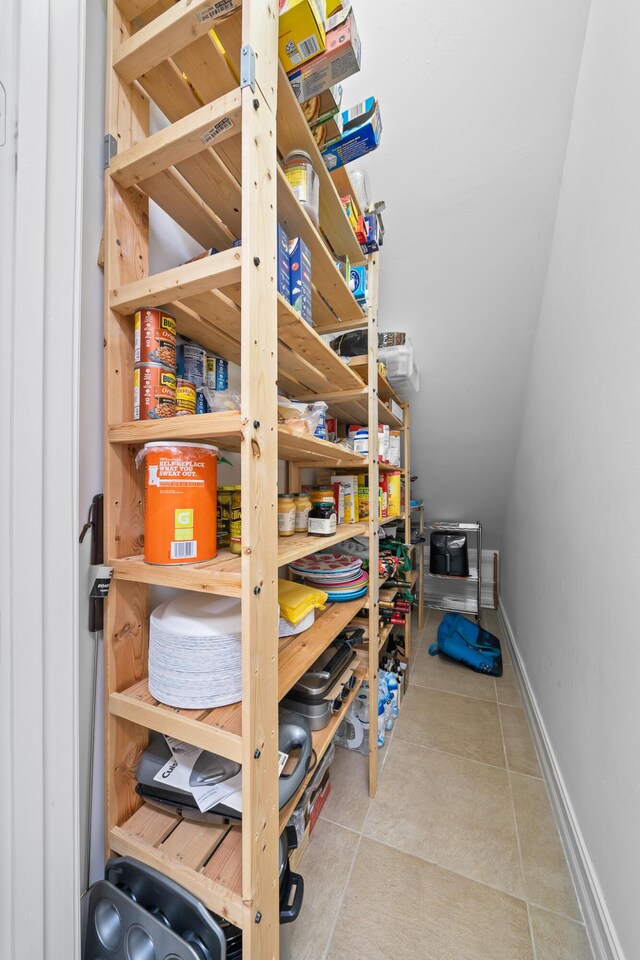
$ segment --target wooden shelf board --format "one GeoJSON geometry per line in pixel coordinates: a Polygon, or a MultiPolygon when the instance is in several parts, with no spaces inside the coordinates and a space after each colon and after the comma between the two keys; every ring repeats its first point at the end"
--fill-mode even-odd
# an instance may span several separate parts
{"type": "MultiPolygon", "coordinates": [[[[356,683],[338,713],[332,716],[328,724],[323,730],[316,731],[312,733],[313,745],[317,758],[318,765],[329,747],[334,735],[344,716],[355,698],[366,675],[367,671],[365,665],[361,664],[355,669],[356,683]]],[[[289,802],[280,810],[280,833],[284,829],[291,815],[313,775],[313,770],[304,780],[300,787],[289,802]]]]}
{"type": "Polygon", "coordinates": [[[379,462],[378,467],[380,472],[398,472],[403,473],[403,468],[399,466],[395,466],[387,463],[379,462]]]}
{"type": "Polygon", "coordinates": [[[297,199],[282,170],[278,166],[277,177],[277,186],[278,220],[289,238],[302,237],[309,248],[311,259],[311,270],[312,282],[319,290],[337,316],[346,321],[359,320],[366,324],[366,319],[361,309],[343,276],[336,266],[334,258],[318,231],[297,199]]]}
{"type": "MultiPolygon", "coordinates": [[[[400,398],[387,378],[378,373],[378,385],[377,385],[379,397],[383,400],[393,399],[399,406],[404,406],[404,402],[400,398]]],[[[364,356],[352,358],[349,365],[359,373],[365,383],[368,383],[368,358],[364,356]]]]}
{"type": "Polygon", "coordinates": [[[378,651],[380,652],[383,648],[389,637],[395,625],[393,624],[387,624],[380,629],[379,636],[378,651]]]}
{"type": "Polygon", "coordinates": [[[348,256],[352,263],[358,263],[364,260],[364,256],[351,225],[344,211],[338,192],[291,86],[281,64],[279,70],[277,118],[277,136],[278,148],[284,156],[292,150],[304,150],[310,155],[320,184],[320,195],[319,218],[321,229],[326,236],[332,248],[338,256],[348,256]]]}
{"type": "MultiPolygon", "coordinates": [[[[158,565],[148,564],[139,556],[109,560],[107,565],[113,568],[113,575],[115,579],[235,597],[241,596],[241,558],[227,550],[221,550],[215,559],[199,564],[158,565]]],[[[338,525],[336,534],[330,537],[320,537],[299,533],[287,538],[280,538],[278,546],[278,566],[282,567],[296,560],[335,545],[353,536],[361,536],[367,533],[368,527],[366,523],[338,525]]]]}
{"type": "Polygon", "coordinates": [[[210,910],[241,927],[247,919],[246,908],[242,900],[242,857],[241,828],[187,821],[177,815],[158,809],[145,802],[123,825],[114,827],[110,833],[110,845],[116,854],[133,857],[158,870],[191,892],[210,910]]]}
{"type": "Polygon", "coordinates": [[[292,687],[338,635],[351,621],[363,605],[363,597],[361,599],[338,603],[328,604],[325,610],[316,620],[313,626],[306,631],[290,639],[282,648],[279,655],[279,699],[283,698],[292,687]]]}
{"type": "Polygon", "coordinates": [[[352,537],[365,535],[368,530],[368,524],[363,522],[354,524],[342,524],[338,526],[335,535],[328,537],[309,536],[303,533],[296,534],[287,538],[281,538],[279,542],[278,565],[283,566],[310,554],[326,549],[352,537]]]}
{"type": "Polygon", "coordinates": [[[184,710],[168,706],[157,701],[149,692],[148,679],[144,678],[121,693],[111,693],[109,700],[110,713],[149,729],[174,737],[237,762],[241,762],[241,702],[214,709],[184,710]]]}
{"type": "MultiPolygon", "coordinates": [[[[202,414],[158,420],[133,421],[112,426],[108,431],[108,442],[133,445],[140,445],[152,441],[201,442],[209,440],[224,449],[239,449],[242,433],[240,411],[233,412],[202,414]]],[[[310,462],[319,467],[351,467],[358,470],[366,470],[367,459],[337,445],[310,435],[292,431],[283,424],[278,427],[278,459],[294,462],[310,462]]]]}

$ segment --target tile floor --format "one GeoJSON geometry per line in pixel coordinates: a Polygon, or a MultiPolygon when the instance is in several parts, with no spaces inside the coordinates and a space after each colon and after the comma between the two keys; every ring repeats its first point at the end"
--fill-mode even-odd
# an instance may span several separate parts
{"type": "MultiPolygon", "coordinates": [[[[376,799],[368,800],[366,758],[338,748],[332,772],[332,790],[300,867],[306,883],[302,914],[292,930],[290,960],[593,960],[508,653],[503,643],[504,675],[497,681],[427,654],[442,614],[431,610],[412,657],[410,686],[394,730],[381,755],[381,771],[376,799]]],[[[485,612],[484,626],[501,636],[500,622],[494,611],[485,612]]]]}

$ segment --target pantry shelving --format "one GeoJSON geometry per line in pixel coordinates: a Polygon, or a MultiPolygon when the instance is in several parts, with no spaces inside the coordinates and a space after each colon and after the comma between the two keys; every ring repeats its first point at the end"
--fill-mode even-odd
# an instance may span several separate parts
{"type": "MultiPolygon", "coordinates": [[[[339,198],[352,192],[347,171],[327,173],[301,109],[277,61],[277,9],[256,0],[108,0],[105,203],[105,559],[113,569],[105,623],[106,757],[105,845],[107,852],[133,856],[167,874],[243,930],[243,955],[252,960],[275,960],[279,956],[278,837],[309,778],[286,807],[278,812],[277,773],[278,702],[361,608],[362,600],[330,605],[304,634],[278,642],[277,582],[280,569],[307,554],[361,535],[369,537],[371,570],[377,570],[379,526],[376,510],[360,522],[340,525],[333,536],[317,540],[303,534],[277,539],[278,460],[288,461],[290,490],[300,489],[301,471],[310,467],[368,473],[371,490],[378,485],[377,423],[408,427],[382,404],[389,396],[367,385],[376,383],[378,255],[369,258],[371,298],[366,316],[334,262],[337,255],[361,262],[362,253],[339,198]],[[242,486],[242,556],[223,550],[210,562],[162,567],[145,563],[142,473],[135,465],[140,446],[150,441],[211,441],[223,450],[239,451],[242,486]],[[157,702],[148,689],[149,586],[159,586],[242,599],[242,702],[215,710],[178,710],[157,702]],[[175,316],[179,332],[241,368],[240,410],[152,421],[133,421],[133,311],[140,306],[162,306],[175,316]],[[243,764],[243,827],[189,822],[144,802],[136,792],[136,768],[152,730],[171,735],[243,764]],[[278,423],[277,393],[297,399],[325,399],[343,420],[367,423],[372,440],[367,457],[278,423]],[[302,237],[311,250],[313,269],[312,299],[315,328],[307,325],[276,291],[276,223],[292,237],[302,237]],[[157,204],[211,255],[152,275],[149,269],[149,203],[157,204]],[[309,151],[320,178],[320,229],[306,216],[277,161],[293,147],[309,151]],[[330,329],[368,328],[369,350],[365,366],[348,366],[320,337],[330,329]],[[169,122],[159,133],[149,133],[149,109],[152,102],[169,122]],[[241,59],[241,47],[254,52],[254,74],[241,59]]],[[[354,688],[326,728],[313,734],[314,750],[320,760],[365,678],[376,688],[379,650],[374,642],[358,661],[354,688]]],[[[378,576],[371,576],[367,622],[371,637],[378,637],[378,576]]],[[[376,791],[377,748],[370,751],[370,792],[376,791]]]]}

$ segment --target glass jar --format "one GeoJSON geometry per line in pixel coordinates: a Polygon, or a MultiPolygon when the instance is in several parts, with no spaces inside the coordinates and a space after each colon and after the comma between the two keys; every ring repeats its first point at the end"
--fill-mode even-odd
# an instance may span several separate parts
{"type": "Polygon", "coordinates": [[[230,551],[235,554],[240,555],[242,550],[241,539],[241,509],[242,505],[241,498],[241,486],[236,486],[233,491],[231,501],[230,526],[230,551]]]}
{"type": "Polygon", "coordinates": [[[332,487],[322,486],[312,487],[310,495],[311,504],[322,503],[322,502],[332,504],[334,503],[334,496],[332,487]]]}
{"type": "Polygon", "coordinates": [[[337,516],[334,504],[326,502],[318,502],[314,503],[308,517],[308,532],[310,535],[325,536],[331,536],[336,533],[337,523],[337,516]]]}
{"type": "Polygon", "coordinates": [[[296,198],[317,228],[319,224],[319,178],[315,171],[311,156],[303,150],[293,150],[284,158],[283,165],[284,172],[296,198]]]}
{"type": "Polygon", "coordinates": [[[308,532],[308,518],[312,505],[309,495],[306,493],[294,494],[295,520],[295,532],[308,532]]]}
{"type": "Polygon", "coordinates": [[[224,486],[218,488],[217,497],[217,543],[218,549],[227,548],[230,546],[230,530],[231,508],[232,497],[235,487],[233,486],[224,486]]]}
{"type": "Polygon", "coordinates": [[[295,531],[295,508],[293,496],[290,494],[280,494],[278,497],[278,529],[280,537],[288,537],[293,535],[295,531]]]}

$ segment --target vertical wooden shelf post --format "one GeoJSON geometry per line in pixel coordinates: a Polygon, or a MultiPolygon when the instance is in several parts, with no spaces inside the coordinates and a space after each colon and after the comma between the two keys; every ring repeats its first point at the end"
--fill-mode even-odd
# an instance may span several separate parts
{"type": "MultiPolygon", "coordinates": [[[[410,404],[406,401],[403,405],[404,441],[404,468],[403,466],[405,499],[404,510],[404,540],[405,544],[411,545],[411,475],[410,452],[410,404]]],[[[411,656],[412,633],[413,620],[411,609],[406,615],[405,636],[405,652],[407,659],[411,656]]]]}
{"type": "Polygon", "coordinates": [[[379,259],[377,254],[373,254],[369,261],[368,281],[370,298],[368,313],[368,410],[369,444],[368,482],[369,486],[369,664],[368,672],[369,686],[369,736],[370,740],[369,763],[369,791],[371,797],[375,796],[378,772],[378,750],[377,741],[378,719],[379,613],[379,538],[378,493],[379,477],[378,454],[378,409],[379,405],[377,356],[378,352],[378,326],[377,321],[379,270],[379,259]]]}
{"type": "MultiPolygon", "coordinates": [[[[104,250],[105,268],[105,321],[104,404],[106,426],[131,419],[133,388],[133,324],[130,317],[123,317],[110,309],[110,293],[112,289],[147,276],[149,243],[148,224],[148,199],[137,190],[120,188],[112,179],[107,168],[105,174],[104,250]]],[[[106,606],[105,633],[105,679],[106,703],[111,692],[132,685],[145,674],[147,651],[147,589],[142,584],[113,581],[106,606]]],[[[141,485],[132,450],[124,445],[118,446],[109,443],[107,438],[105,449],[104,511],[105,515],[105,557],[109,560],[140,553],[143,531],[143,511],[141,485]]],[[[107,8],[106,105],[105,143],[106,153],[125,150],[144,139],[149,133],[149,101],[140,88],[123,83],[112,68],[114,51],[132,32],[131,26],[112,1],[107,8]]],[[[106,789],[105,846],[108,855],[110,830],[133,813],[140,802],[135,793],[135,767],[141,751],[146,747],[148,735],[146,730],[107,713],[105,728],[105,783],[106,789]]]]}
{"type": "Polygon", "coordinates": [[[241,64],[242,128],[242,248],[241,379],[243,433],[241,460],[242,470],[242,598],[243,688],[242,714],[243,816],[242,838],[243,900],[250,908],[243,934],[243,956],[258,960],[276,960],[279,956],[279,902],[278,869],[279,818],[278,803],[278,630],[277,579],[278,536],[277,513],[277,378],[276,193],[277,175],[276,162],[277,7],[255,0],[245,0],[243,7],[243,50],[250,48],[255,58],[255,88],[249,84],[250,58],[243,57],[241,64]]]}

